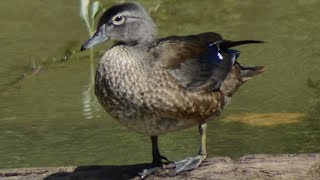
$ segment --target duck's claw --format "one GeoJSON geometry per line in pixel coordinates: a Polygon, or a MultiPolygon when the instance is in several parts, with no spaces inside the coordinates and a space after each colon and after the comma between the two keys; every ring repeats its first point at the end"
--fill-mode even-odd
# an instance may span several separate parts
{"type": "Polygon", "coordinates": [[[171,161],[167,158],[166,157],[159,154],[153,161],[152,163],[158,166],[162,166],[163,168],[163,165],[170,163],[171,161]],[[167,161],[165,162],[161,161],[163,160],[167,161]]]}

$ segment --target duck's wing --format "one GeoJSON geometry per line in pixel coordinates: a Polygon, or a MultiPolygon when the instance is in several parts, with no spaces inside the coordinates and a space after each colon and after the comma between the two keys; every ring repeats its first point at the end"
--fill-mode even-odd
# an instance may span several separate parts
{"type": "Polygon", "coordinates": [[[225,40],[218,34],[213,32],[205,33],[196,35],[184,36],[173,36],[161,39],[158,40],[154,47],[149,50],[157,63],[159,65],[166,69],[170,73],[177,83],[178,83],[187,90],[195,92],[204,90],[211,91],[219,89],[222,83],[227,76],[239,55],[241,52],[234,50],[228,48],[242,44],[255,43],[260,43],[263,41],[255,41],[251,40],[239,41],[236,42],[225,40]]]}

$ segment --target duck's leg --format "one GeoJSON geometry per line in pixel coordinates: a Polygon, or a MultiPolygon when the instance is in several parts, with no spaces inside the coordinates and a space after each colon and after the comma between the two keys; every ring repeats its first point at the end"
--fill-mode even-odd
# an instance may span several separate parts
{"type": "Polygon", "coordinates": [[[164,164],[162,160],[169,162],[169,160],[165,157],[160,154],[158,144],[158,136],[151,136],[152,147],[152,151],[153,161],[152,160],[153,167],[149,168],[150,169],[145,169],[140,173],[139,174],[142,179],[146,177],[152,173],[160,169],[162,169],[164,164]]]}
{"type": "Polygon", "coordinates": [[[170,161],[165,157],[160,154],[158,144],[158,136],[151,136],[152,146],[153,163],[154,164],[158,166],[162,166],[163,164],[162,160],[164,160],[168,162],[170,161]]]}
{"type": "Polygon", "coordinates": [[[175,165],[176,169],[175,174],[177,174],[181,172],[190,170],[194,169],[199,166],[202,162],[207,156],[206,147],[206,130],[207,124],[205,123],[199,125],[199,131],[201,139],[200,140],[200,149],[198,155],[194,157],[190,157],[186,159],[185,159],[175,162],[175,165]]]}

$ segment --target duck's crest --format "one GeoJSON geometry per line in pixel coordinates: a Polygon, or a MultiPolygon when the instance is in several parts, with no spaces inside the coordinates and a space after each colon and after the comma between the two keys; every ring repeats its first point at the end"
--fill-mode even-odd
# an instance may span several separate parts
{"type": "Polygon", "coordinates": [[[144,9],[139,3],[135,2],[125,2],[127,3],[120,4],[113,6],[110,8],[105,12],[103,14],[100,19],[98,23],[98,28],[102,26],[103,24],[108,23],[110,19],[111,19],[116,15],[122,12],[129,11],[139,11],[143,10],[144,12],[144,9]]]}

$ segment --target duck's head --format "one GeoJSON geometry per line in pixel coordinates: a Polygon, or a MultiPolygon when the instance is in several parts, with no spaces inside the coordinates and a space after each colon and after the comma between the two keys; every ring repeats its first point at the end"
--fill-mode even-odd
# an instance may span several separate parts
{"type": "Polygon", "coordinates": [[[137,3],[129,2],[113,6],[106,11],[101,17],[98,23],[97,29],[95,33],[81,48],[82,51],[89,48],[93,46],[101,43],[109,39],[131,45],[144,44],[152,43],[156,36],[156,28],[155,24],[149,15],[141,5],[137,3]]]}

